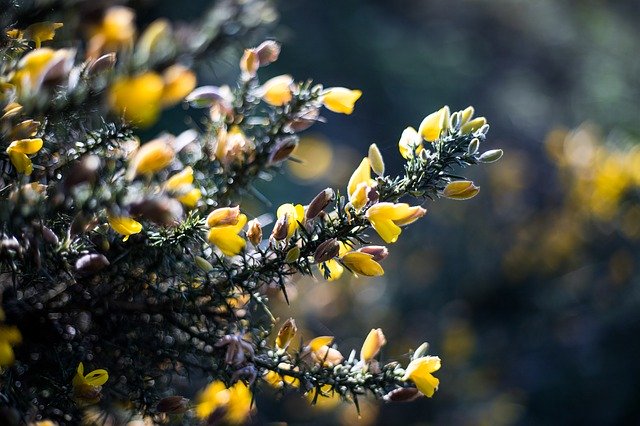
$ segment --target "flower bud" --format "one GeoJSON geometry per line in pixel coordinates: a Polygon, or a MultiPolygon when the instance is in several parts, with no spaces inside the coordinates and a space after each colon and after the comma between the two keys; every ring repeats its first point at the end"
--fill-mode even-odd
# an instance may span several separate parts
{"type": "Polygon", "coordinates": [[[386,246],[364,246],[356,251],[364,253],[371,255],[374,261],[379,262],[383,260],[388,256],[389,252],[386,246]]]}
{"type": "Polygon", "coordinates": [[[464,125],[470,121],[473,116],[475,111],[474,107],[470,106],[460,112],[460,122],[461,126],[464,125]]]}
{"type": "Polygon", "coordinates": [[[297,114],[294,119],[286,124],[283,129],[287,132],[298,133],[302,131],[307,129],[317,122],[324,122],[324,119],[319,116],[320,113],[319,108],[311,107],[297,114]]]}
{"type": "Polygon", "coordinates": [[[143,174],[152,174],[167,167],[173,160],[175,153],[169,142],[171,138],[167,137],[161,137],[145,144],[141,146],[135,154],[129,166],[128,177],[131,180],[137,176],[143,174]]]}
{"type": "Polygon", "coordinates": [[[422,395],[417,388],[408,388],[398,388],[393,390],[388,393],[383,397],[384,401],[389,402],[408,402],[412,401],[416,399],[422,395]]]}
{"type": "Polygon", "coordinates": [[[218,87],[216,86],[202,86],[193,90],[185,99],[192,107],[201,108],[209,107],[215,104],[222,104],[230,109],[232,108],[231,104],[233,100],[231,92],[227,86],[218,87]]]}
{"type": "Polygon", "coordinates": [[[262,67],[266,66],[274,62],[278,59],[281,49],[281,44],[273,40],[266,40],[254,49],[257,55],[259,62],[259,66],[262,67]]]}
{"type": "Polygon", "coordinates": [[[170,396],[162,399],[157,403],[156,409],[158,412],[170,414],[181,414],[186,412],[189,408],[189,399],[185,398],[181,396],[170,396]]]}
{"type": "Polygon", "coordinates": [[[384,161],[381,153],[379,149],[375,143],[370,145],[368,152],[368,158],[370,163],[371,169],[379,176],[384,176],[385,166],[384,161]]]}
{"type": "Polygon", "coordinates": [[[487,151],[480,155],[479,160],[480,162],[485,163],[490,163],[495,162],[501,159],[503,155],[503,150],[501,149],[494,149],[496,150],[491,150],[487,151]]]}
{"type": "Polygon", "coordinates": [[[295,136],[289,136],[279,140],[275,145],[271,153],[270,152],[269,160],[271,164],[275,164],[287,159],[292,153],[298,145],[298,138],[295,136]]]}
{"type": "Polygon", "coordinates": [[[207,217],[207,226],[211,228],[218,226],[233,225],[237,225],[240,214],[240,210],[238,205],[234,207],[228,207],[220,208],[216,209],[210,213],[207,217]]]}
{"type": "Polygon", "coordinates": [[[316,263],[320,263],[325,262],[338,256],[340,249],[340,244],[334,237],[320,244],[317,248],[314,254],[314,259],[316,263]]]}
{"type": "Polygon", "coordinates": [[[427,352],[429,348],[429,344],[428,342],[424,342],[416,349],[411,358],[413,360],[420,358],[426,355],[427,352]]]}
{"type": "Polygon", "coordinates": [[[467,149],[467,153],[470,155],[473,155],[478,151],[480,142],[478,138],[474,138],[470,143],[467,149]]]}
{"type": "Polygon", "coordinates": [[[289,318],[281,327],[277,334],[276,341],[276,347],[280,349],[286,349],[297,332],[297,328],[294,318],[289,318]]]}
{"type": "Polygon", "coordinates": [[[130,213],[134,216],[141,216],[161,226],[176,226],[180,221],[184,212],[180,202],[174,199],[162,196],[150,199],[144,199],[130,204],[129,209],[130,213]]]}
{"type": "Polygon", "coordinates": [[[386,339],[381,329],[379,328],[377,329],[372,329],[365,340],[361,349],[360,356],[360,360],[366,363],[370,361],[378,354],[380,350],[386,343],[386,339]]]}
{"type": "Polygon", "coordinates": [[[279,75],[265,82],[257,91],[256,95],[260,97],[268,104],[274,106],[282,106],[290,102],[293,96],[292,93],[291,88],[294,82],[293,78],[289,75],[279,75]]]}
{"type": "Polygon", "coordinates": [[[288,233],[289,223],[288,215],[284,215],[277,220],[272,231],[271,238],[277,241],[283,240],[287,238],[288,233]]]}
{"type": "Polygon", "coordinates": [[[199,256],[195,256],[194,260],[197,267],[201,269],[201,270],[205,272],[209,272],[213,270],[213,266],[210,262],[203,258],[199,256]]]}
{"type": "Polygon", "coordinates": [[[447,184],[442,194],[444,197],[457,200],[466,200],[472,198],[478,194],[481,188],[476,186],[472,181],[455,181],[447,184]]]}
{"type": "Polygon", "coordinates": [[[486,119],[483,117],[478,117],[468,122],[461,127],[461,133],[463,134],[467,134],[472,133],[479,129],[486,124],[486,119]]]}
{"type": "Polygon", "coordinates": [[[285,260],[286,263],[293,263],[298,260],[301,251],[299,245],[298,247],[297,245],[293,247],[286,253],[285,260]]]}
{"type": "Polygon", "coordinates": [[[116,53],[112,52],[107,54],[103,55],[96,59],[90,62],[87,66],[86,71],[85,71],[87,75],[94,76],[106,71],[113,69],[116,63],[116,53]]]}
{"type": "Polygon", "coordinates": [[[87,276],[92,275],[98,272],[111,264],[103,254],[93,254],[87,254],[82,256],[78,259],[75,264],[75,268],[78,273],[83,276],[87,276]]]}
{"type": "Polygon", "coordinates": [[[258,246],[262,240],[262,229],[260,224],[257,219],[253,219],[248,223],[248,227],[246,235],[249,240],[254,246],[258,246]]]}
{"type": "Polygon", "coordinates": [[[11,140],[16,140],[34,137],[41,123],[35,120],[29,119],[21,122],[14,126],[9,134],[8,139],[11,140]]]}
{"type": "Polygon", "coordinates": [[[255,77],[260,64],[259,58],[257,53],[255,49],[245,49],[244,53],[240,60],[240,68],[242,72],[242,78],[245,80],[249,80],[255,77]]]}
{"type": "Polygon", "coordinates": [[[306,210],[305,214],[307,219],[312,219],[316,217],[321,211],[323,211],[334,197],[335,194],[332,188],[327,188],[322,191],[311,201],[306,210]]]}
{"type": "Polygon", "coordinates": [[[56,246],[59,244],[59,240],[56,234],[49,228],[45,226],[41,226],[41,230],[44,241],[52,245],[56,246]]]}

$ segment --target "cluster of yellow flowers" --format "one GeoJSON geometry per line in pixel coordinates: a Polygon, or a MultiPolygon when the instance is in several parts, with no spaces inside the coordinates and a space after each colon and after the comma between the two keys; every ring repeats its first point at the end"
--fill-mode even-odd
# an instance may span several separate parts
{"type": "Polygon", "coordinates": [[[210,384],[198,395],[195,408],[196,416],[201,419],[215,418],[226,424],[244,424],[251,412],[253,396],[251,392],[244,382],[240,381],[228,388],[220,381],[215,381],[210,384]]]}

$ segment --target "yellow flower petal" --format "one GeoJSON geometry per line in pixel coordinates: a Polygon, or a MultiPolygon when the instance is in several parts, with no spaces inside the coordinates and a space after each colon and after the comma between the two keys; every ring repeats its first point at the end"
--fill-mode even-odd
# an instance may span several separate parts
{"type": "Polygon", "coordinates": [[[192,92],[195,87],[197,82],[195,73],[187,68],[179,64],[176,64],[166,69],[163,74],[164,84],[161,99],[163,106],[169,106],[175,104],[183,100],[188,94],[192,92]]]}
{"type": "Polygon", "coordinates": [[[229,392],[223,382],[219,381],[215,381],[208,385],[197,397],[195,409],[196,416],[201,419],[205,419],[217,409],[227,404],[230,398],[229,392]]]}
{"type": "Polygon", "coordinates": [[[466,200],[474,197],[480,192],[480,187],[476,186],[472,181],[455,181],[448,183],[443,192],[443,196],[451,199],[460,200],[466,200]]]}
{"type": "Polygon", "coordinates": [[[269,104],[275,106],[282,106],[291,101],[292,97],[291,87],[293,83],[293,78],[289,75],[280,75],[269,80],[264,83],[258,92],[264,101],[269,104]]]}
{"type": "Polygon", "coordinates": [[[431,114],[424,118],[420,125],[418,132],[426,141],[433,142],[437,140],[447,125],[446,120],[448,120],[449,114],[449,109],[447,105],[439,110],[431,114]]]}
{"type": "Polygon", "coordinates": [[[189,208],[194,208],[202,197],[202,193],[200,189],[194,188],[186,193],[177,197],[178,201],[179,201],[184,205],[189,208]]]}
{"type": "Polygon", "coordinates": [[[414,149],[416,154],[418,154],[424,149],[422,143],[422,139],[419,133],[412,127],[407,127],[403,132],[399,141],[399,150],[403,158],[408,159],[412,158],[414,155],[414,149]]]}
{"type": "Polygon", "coordinates": [[[124,241],[128,240],[129,236],[141,232],[142,228],[142,224],[133,219],[129,217],[123,216],[115,216],[107,215],[108,222],[111,227],[118,233],[124,236],[124,241]]]}
{"type": "Polygon", "coordinates": [[[86,384],[93,386],[101,386],[107,382],[109,378],[107,370],[101,369],[96,369],[89,373],[84,377],[86,384]]]}
{"type": "Polygon", "coordinates": [[[366,338],[362,346],[360,354],[360,360],[366,363],[372,360],[379,352],[382,346],[386,345],[386,339],[381,329],[379,328],[377,329],[372,329],[366,338]]]}
{"type": "Polygon", "coordinates": [[[369,159],[365,157],[353,173],[349,180],[347,187],[347,191],[350,201],[357,189],[359,184],[363,183],[370,187],[375,183],[371,177],[371,169],[369,159]]]}
{"type": "Polygon", "coordinates": [[[288,230],[287,233],[287,238],[290,238],[295,232],[299,225],[299,223],[303,223],[304,219],[304,207],[300,204],[295,205],[288,203],[280,206],[278,209],[276,214],[278,219],[280,219],[287,215],[288,230]]]}
{"type": "Polygon", "coordinates": [[[384,273],[382,266],[374,260],[372,255],[361,252],[351,252],[344,255],[341,260],[345,266],[355,273],[361,275],[373,277],[376,276],[382,276],[384,273]]]}
{"type": "Polygon", "coordinates": [[[430,374],[440,369],[441,365],[441,361],[439,357],[433,356],[426,356],[413,360],[408,366],[402,379],[403,380],[410,380],[415,383],[418,390],[428,397],[432,397],[439,384],[439,380],[430,374]]]}
{"type": "Polygon", "coordinates": [[[208,237],[208,241],[218,247],[225,256],[234,256],[240,253],[244,248],[247,242],[241,237],[238,234],[247,223],[247,216],[241,213],[238,217],[238,222],[234,225],[226,225],[213,227],[209,230],[208,237]]]}
{"type": "Polygon", "coordinates": [[[164,82],[161,76],[153,72],[147,72],[137,76],[131,77],[121,77],[113,84],[109,90],[109,101],[112,108],[117,114],[123,115],[126,120],[143,127],[147,127],[153,124],[158,118],[160,111],[164,88],[164,82]]]}
{"type": "Polygon", "coordinates": [[[128,174],[128,178],[131,179],[138,175],[145,174],[152,174],[166,168],[173,160],[175,153],[173,149],[165,138],[158,138],[143,145],[138,149],[130,163],[128,174]]]}
{"type": "Polygon", "coordinates": [[[351,114],[353,111],[355,102],[361,97],[362,93],[360,90],[353,90],[342,87],[334,87],[326,90],[321,98],[324,106],[328,109],[336,113],[351,114]]]}
{"type": "Polygon", "coordinates": [[[53,39],[55,35],[55,31],[60,28],[63,27],[63,23],[45,22],[39,22],[31,25],[26,28],[23,35],[25,38],[33,40],[35,42],[36,48],[40,48],[41,42],[48,41],[53,39]]]}
{"type": "Polygon", "coordinates": [[[30,139],[25,139],[17,140],[12,142],[7,149],[7,152],[11,151],[18,152],[24,154],[34,154],[38,152],[43,146],[43,140],[40,138],[34,138],[30,139]]]}
{"type": "Polygon", "coordinates": [[[366,216],[372,226],[384,241],[388,243],[396,242],[401,232],[400,226],[404,226],[413,222],[426,214],[426,210],[418,206],[412,207],[405,203],[399,203],[395,204],[386,202],[382,202],[374,205],[367,210],[366,216]]]}
{"type": "Polygon", "coordinates": [[[18,173],[22,173],[26,175],[30,175],[33,170],[33,166],[31,161],[27,155],[22,153],[11,150],[8,151],[9,157],[11,162],[18,172],[18,173]]]}
{"type": "Polygon", "coordinates": [[[313,339],[309,342],[307,346],[311,349],[311,351],[315,352],[319,350],[324,346],[328,346],[329,345],[333,342],[334,338],[333,336],[320,336],[313,339]]]}
{"type": "MultiPolygon", "coordinates": [[[[323,263],[324,268],[328,269],[330,276],[327,280],[330,281],[334,281],[338,279],[343,275],[344,269],[342,265],[335,259],[331,259],[323,263]]],[[[322,268],[321,271],[324,276],[324,271],[322,268]]]]}
{"type": "Polygon", "coordinates": [[[193,176],[193,169],[189,166],[170,177],[165,183],[165,187],[170,190],[178,190],[183,186],[192,184],[194,179],[193,176]]]}
{"type": "Polygon", "coordinates": [[[207,217],[207,226],[212,227],[216,227],[230,225],[236,225],[239,220],[241,215],[240,210],[238,205],[234,207],[225,207],[216,209],[211,212],[207,217]]]}

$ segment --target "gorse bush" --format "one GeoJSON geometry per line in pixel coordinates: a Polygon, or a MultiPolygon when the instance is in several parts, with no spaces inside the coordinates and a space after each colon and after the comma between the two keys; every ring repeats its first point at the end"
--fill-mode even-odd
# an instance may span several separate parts
{"type": "Polygon", "coordinates": [[[286,161],[295,160],[298,134],[320,121],[325,110],[350,115],[362,92],[341,87],[329,87],[283,75],[261,82],[258,71],[278,59],[281,45],[270,39],[242,53],[236,86],[198,86],[191,65],[216,55],[275,18],[270,4],[256,1],[217,1],[198,25],[180,25],[161,19],[139,31],[134,10],[122,6],[102,7],[83,2],[17,2],[4,9],[0,34],[0,234],[0,288],[2,292],[0,415],[9,423],[51,420],[61,424],[123,422],[142,417],[154,422],[241,424],[250,421],[253,401],[262,385],[308,394],[310,401],[336,396],[356,404],[365,394],[392,402],[432,396],[440,383],[432,374],[440,368],[440,358],[428,354],[428,344],[422,344],[405,360],[380,360],[379,350],[388,342],[380,328],[371,329],[360,350],[343,357],[331,336],[299,336],[294,319],[278,322],[269,311],[267,289],[276,288],[287,298],[287,288],[298,274],[315,275],[319,281],[335,280],[345,273],[367,276],[384,275],[383,260],[390,254],[387,246],[371,244],[377,235],[387,244],[395,243],[404,228],[425,215],[423,201],[443,197],[462,200],[476,196],[480,188],[458,174],[463,167],[500,159],[501,150],[480,151],[489,127],[484,117],[475,117],[472,106],[452,113],[447,106],[426,116],[416,129],[408,126],[397,143],[405,166],[398,176],[389,172],[375,143],[342,188],[326,188],[311,200],[292,200],[272,211],[266,202],[261,216],[251,219],[238,200],[249,195],[262,200],[254,182],[272,177],[286,161]],[[198,109],[199,125],[176,136],[165,133],[144,142],[135,133],[156,123],[163,109],[179,104],[198,109]],[[178,393],[190,378],[204,387],[191,400],[178,393]]]}

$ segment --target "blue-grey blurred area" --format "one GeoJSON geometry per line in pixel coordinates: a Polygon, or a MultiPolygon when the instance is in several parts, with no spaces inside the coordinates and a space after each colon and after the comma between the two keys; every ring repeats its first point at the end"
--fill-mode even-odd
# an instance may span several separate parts
{"type": "MultiPolygon", "coordinates": [[[[381,358],[407,362],[408,351],[426,340],[442,359],[441,386],[435,397],[408,404],[377,405],[361,400],[360,420],[353,405],[310,409],[300,396],[273,398],[268,390],[258,396],[257,423],[282,421],[290,424],[533,425],[609,425],[640,424],[640,130],[640,2],[633,0],[606,1],[586,0],[416,0],[372,1],[349,0],[279,1],[280,22],[264,35],[284,42],[280,60],[259,72],[262,80],[287,72],[299,80],[310,78],[327,86],[343,86],[364,91],[352,116],[323,113],[329,122],[308,129],[296,155],[305,162],[259,187],[276,207],[282,202],[307,203],[324,186],[343,188],[371,142],[381,147],[389,175],[403,170],[396,143],[405,126],[417,127],[424,116],[446,104],[455,110],[471,105],[492,124],[486,149],[504,148],[503,160],[462,172],[483,188],[471,201],[438,200],[425,203],[430,213],[406,229],[383,264],[387,274],[380,279],[347,279],[333,284],[304,278],[292,292],[292,307],[280,306],[276,313],[282,320],[292,315],[305,327],[306,336],[334,334],[343,353],[359,348],[370,328],[381,327],[389,340],[381,358]]],[[[201,84],[233,83],[242,46],[199,69],[201,84]]],[[[194,20],[207,2],[163,0],[150,12],[194,20]]],[[[256,210],[275,210],[248,199],[256,210]]]]}

